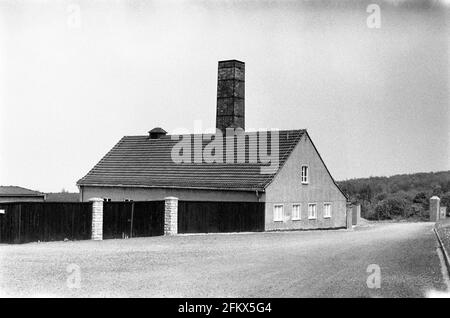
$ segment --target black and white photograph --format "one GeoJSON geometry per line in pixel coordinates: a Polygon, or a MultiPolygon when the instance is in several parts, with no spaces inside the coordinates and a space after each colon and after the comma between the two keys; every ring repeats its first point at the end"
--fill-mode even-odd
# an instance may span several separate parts
{"type": "Polygon", "coordinates": [[[223,313],[281,313],[277,300],[300,302],[307,298],[450,298],[450,0],[101,0],[0,0],[0,298],[145,298],[154,302],[172,300],[167,314],[195,313],[207,316],[223,313]]]}

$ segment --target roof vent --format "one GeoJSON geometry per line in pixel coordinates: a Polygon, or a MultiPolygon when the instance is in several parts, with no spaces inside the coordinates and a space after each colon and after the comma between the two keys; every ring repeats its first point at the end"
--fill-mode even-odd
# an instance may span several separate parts
{"type": "Polygon", "coordinates": [[[167,134],[167,132],[163,129],[159,127],[156,127],[149,131],[149,138],[152,139],[158,139],[167,134]]]}

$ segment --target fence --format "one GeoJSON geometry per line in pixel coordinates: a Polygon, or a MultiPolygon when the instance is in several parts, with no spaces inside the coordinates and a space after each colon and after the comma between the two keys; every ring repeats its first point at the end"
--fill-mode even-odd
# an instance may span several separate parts
{"type": "Polygon", "coordinates": [[[176,198],[168,197],[163,201],[117,202],[104,202],[100,199],[93,199],[93,202],[44,202],[0,203],[0,243],[23,243],[37,241],[54,241],[67,239],[74,240],[124,238],[139,237],[185,233],[241,232],[246,231],[264,231],[265,223],[265,205],[261,202],[236,202],[180,201],[176,198]]]}
{"type": "Polygon", "coordinates": [[[151,201],[135,202],[104,202],[103,209],[103,239],[117,238],[138,237],[155,236],[164,234],[164,201],[151,201]]]}
{"type": "Polygon", "coordinates": [[[1,214],[0,212],[0,243],[23,243],[37,241],[51,241],[68,239],[71,240],[77,240],[90,239],[91,235],[92,210],[91,203],[66,203],[35,202],[21,203],[0,203],[1,214]]]}
{"type": "Polygon", "coordinates": [[[222,202],[178,201],[178,233],[203,233],[226,232],[260,231],[264,231],[265,215],[265,206],[263,202],[222,202]]]}

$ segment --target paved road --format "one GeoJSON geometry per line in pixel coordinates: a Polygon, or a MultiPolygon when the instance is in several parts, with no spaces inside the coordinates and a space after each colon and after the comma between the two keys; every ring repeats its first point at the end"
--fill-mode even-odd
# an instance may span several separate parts
{"type": "Polygon", "coordinates": [[[354,230],[235,234],[219,234],[167,237],[139,238],[127,240],[108,240],[101,242],[86,241],[78,242],[33,243],[18,246],[0,245],[0,293],[4,296],[71,296],[196,297],[374,297],[422,297],[428,292],[434,290],[444,291],[446,287],[441,270],[441,264],[436,250],[437,246],[431,223],[401,223],[397,224],[378,224],[354,230]],[[379,266],[381,273],[380,288],[367,288],[368,269],[370,263],[379,266]],[[80,288],[69,288],[77,285],[67,285],[68,274],[66,270],[69,264],[74,264],[80,268],[80,288]]]}

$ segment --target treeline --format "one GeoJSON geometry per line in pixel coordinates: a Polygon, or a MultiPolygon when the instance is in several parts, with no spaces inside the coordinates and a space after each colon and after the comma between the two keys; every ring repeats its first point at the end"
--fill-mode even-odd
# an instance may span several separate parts
{"type": "Polygon", "coordinates": [[[338,182],[339,186],[348,196],[351,202],[361,204],[361,215],[367,219],[376,220],[409,218],[422,219],[424,220],[429,218],[429,198],[435,195],[441,198],[441,206],[447,206],[448,211],[450,208],[450,171],[409,174],[397,175],[389,177],[376,177],[353,179],[338,182]]]}

